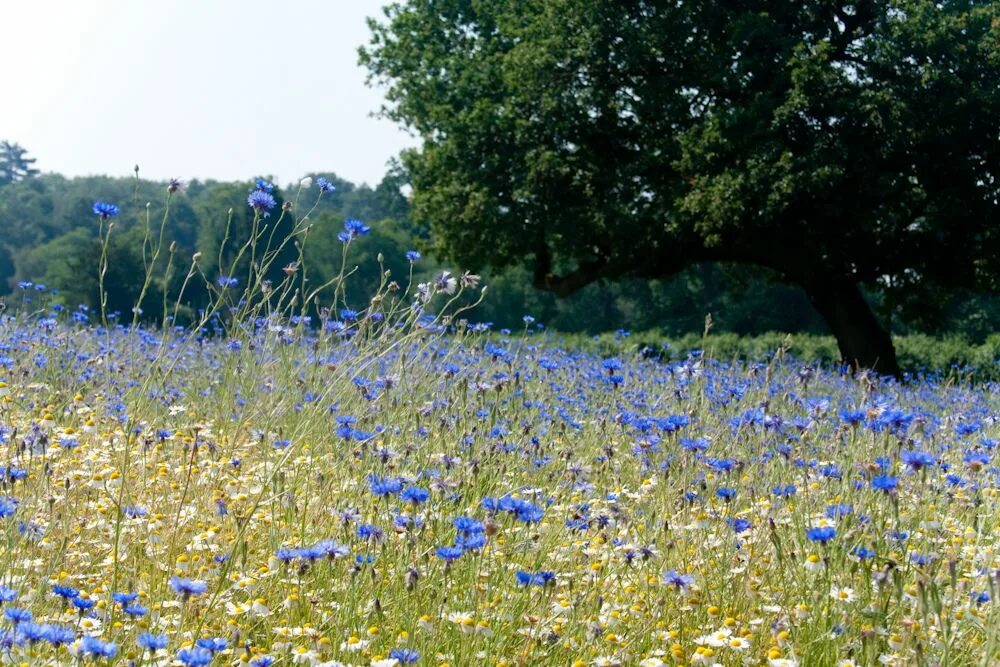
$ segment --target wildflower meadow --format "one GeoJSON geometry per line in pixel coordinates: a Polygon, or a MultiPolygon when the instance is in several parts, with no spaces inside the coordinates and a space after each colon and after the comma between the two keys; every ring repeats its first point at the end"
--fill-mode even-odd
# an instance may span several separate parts
{"type": "MultiPolygon", "coordinates": [[[[482,666],[739,665],[987,665],[1000,660],[997,437],[997,387],[927,379],[907,381],[807,365],[778,354],[759,363],[729,363],[706,352],[670,362],[642,355],[603,356],[567,349],[528,316],[521,332],[496,331],[475,319],[477,302],[490,297],[477,276],[455,270],[424,283],[384,272],[365,303],[346,303],[344,284],[352,279],[351,250],[365,241],[371,225],[354,219],[344,223],[342,272],[329,284],[311,285],[302,257],[310,226],[309,207],[328,191],[325,182],[303,182],[287,210],[306,211],[276,246],[272,229],[283,218],[267,182],[257,181],[244,204],[254,211],[253,229],[229,266],[210,257],[177,258],[158,221],[145,221],[146,286],[157,284],[160,267],[211,289],[212,305],[183,320],[183,291],[150,303],[145,288],[133,314],[74,307],[39,285],[23,284],[0,318],[0,441],[3,453],[0,663],[23,665],[482,666]],[[276,282],[263,277],[291,247],[299,253],[276,282]],[[163,326],[139,325],[139,312],[161,309],[163,326]]],[[[114,202],[96,202],[92,216],[105,245],[121,212],[114,202]]],[[[164,197],[183,197],[183,183],[171,182],[164,197]]],[[[92,270],[106,276],[107,256],[92,270]]]]}

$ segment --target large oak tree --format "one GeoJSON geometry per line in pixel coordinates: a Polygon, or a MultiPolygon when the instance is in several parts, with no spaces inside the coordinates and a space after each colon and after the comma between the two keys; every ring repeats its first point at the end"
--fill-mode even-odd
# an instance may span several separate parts
{"type": "Polygon", "coordinates": [[[403,155],[413,186],[414,214],[433,228],[444,251],[462,262],[500,267],[526,261],[533,266],[536,286],[565,295],[595,280],[624,276],[667,277],[695,262],[722,261],[761,265],[803,289],[834,333],[845,361],[891,374],[899,373],[891,337],[870,308],[861,289],[939,290],[955,286],[995,288],[1000,178],[1000,2],[898,0],[849,3],[825,0],[723,2],[706,0],[412,0],[389,5],[382,20],[371,20],[372,42],[360,52],[372,82],[388,87],[386,114],[420,135],[422,146],[403,155]]]}

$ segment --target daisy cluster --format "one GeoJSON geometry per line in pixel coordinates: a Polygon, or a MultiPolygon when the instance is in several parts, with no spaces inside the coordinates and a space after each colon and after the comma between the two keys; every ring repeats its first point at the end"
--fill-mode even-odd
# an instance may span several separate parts
{"type": "Polygon", "coordinates": [[[510,337],[459,321],[390,326],[374,306],[317,329],[276,317],[260,317],[223,336],[206,329],[159,331],[121,325],[94,326],[79,318],[21,315],[0,319],[0,560],[0,663],[35,665],[376,665],[596,665],[842,665],[981,664],[1000,659],[1000,629],[995,604],[1000,576],[996,387],[885,379],[806,367],[788,360],[766,364],[725,364],[697,355],[673,364],[625,354],[610,359],[563,348],[543,334],[510,337]]]}

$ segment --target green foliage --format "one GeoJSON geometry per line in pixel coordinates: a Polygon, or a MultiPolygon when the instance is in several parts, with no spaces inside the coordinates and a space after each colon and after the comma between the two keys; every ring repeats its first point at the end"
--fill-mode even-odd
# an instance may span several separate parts
{"type": "MultiPolygon", "coordinates": [[[[590,336],[562,332],[545,334],[562,345],[605,356],[642,354],[669,360],[682,360],[693,351],[702,351],[713,359],[723,361],[766,362],[778,355],[787,355],[808,363],[818,363],[832,368],[839,362],[840,357],[836,341],[832,336],[802,333],[767,332],[751,336],[725,332],[712,332],[707,336],[700,334],[670,335],[661,330],[645,330],[624,335],[613,333],[590,336]]],[[[1000,381],[1000,334],[994,334],[977,343],[957,334],[938,336],[911,332],[894,338],[902,370],[913,375],[928,374],[961,380],[1000,381]]]]}
{"type": "MultiPolygon", "coordinates": [[[[490,290],[487,299],[469,315],[473,320],[493,322],[497,328],[521,329],[524,314],[557,331],[597,334],[621,327],[638,331],[656,331],[672,340],[702,330],[706,314],[712,313],[715,331],[747,336],[773,331],[823,333],[824,324],[801,290],[782,284],[775,272],[740,265],[698,263],[665,281],[638,277],[592,283],[564,299],[534,288],[529,270],[520,266],[483,273],[490,290]]],[[[155,234],[164,213],[167,184],[101,177],[68,178],[48,174],[7,186],[0,200],[0,296],[13,293],[19,280],[40,283],[59,292],[54,298],[72,309],[81,304],[98,308],[97,268],[100,256],[96,218],[90,210],[94,199],[114,201],[123,208],[110,233],[108,289],[109,310],[129,314],[142,288],[144,237],[155,234]]],[[[346,218],[355,217],[370,223],[372,232],[353,246],[345,271],[355,274],[346,284],[346,304],[362,310],[385,275],[405,288],[409,282],[425,282],[441,271],[464,269],[435,259],[428,231],[411,220],[408,201],[400,192],[407,176],[394,170],[376,187],[356,186],[331,174],[312,174],[334,182],[337,189],[317,200],[316,188],[299,193],[297,187],[277,191],[279,202],[296,202],[274,234],[279,240],[293,220],[308,213],[312,225],[303,240],[304,273],[297,289],[313,290],[334,280],[341,270],[342,244],[337,237],[346,218]],[[404,253],[419,247],[426,255],[411,265],[404,253]]],[[[246,258],[233,270],[236,249],[249,237],[252,218],[245,197],[251,183],[193,182],[171,198],[164,240],[175,245],[174,268],[165,280],[167,253],[160,255],[154,273],[157,277],[143,301],[143,318],[150,321],[160,317],[163,294],[178,295],[194,252],[202,252],[199,265],[204,273],[188,284],[180,317],[184,322],[207,303],[214,279],[225,273],[246,274],[246,258]],[[230,230],[221,268],[218,257],[228,222],[230,230]]],[[[877,309],[897,333],[922,333],[941,337],[958,333],[978,345],[1000,326],[1000,299],[972,291],[953,291],[933,312],[915,302],[892,302],[875,293],[877,309]]],[[[271,266],[266,278],[277,284],[297,258],[297,247],[289,243],[271,266]]],[[[264,220],[266,233],[279,217],[277,212],[264,220]]]]}
{"type": "Polygon", "coordinates": [[[888,0],[858,4],[813,0],[791,3],[698,3],[565,0],[410,2],[390,4],[360,57],[375,81],[388,87],[387,115],[419,133],[424,145],[403,155],[414,189],[414,218],[432,227],[445,254],[463,263],[497,267],[528,263],[538,286],[566,295],[596,280],[621,277],[664,278],[700,261],[725,261],[767,267],[782,281],[803,287],[838,339],[841,354],[851,361],[895,371],[891,342],[859,291],[859,285],[892,303],[932,300],[953,287],[994,289],[1000,238],[995,225],[1000,197],[1000,6],[993,2],[888,0]]]}
{"type": "Polygon", "coordinates": [[[387,23],[373,23],[372,46],[361,53],[374,78],[390,84],[388,115],[421,133],[425,146],[404,156],[414,185],[414,216],[434,225],[446,250],[465,261],[507,266],[524,256],[551,253],[569,265],[597,260],[617,274],[643,272],[659,275],[699,259],[720,256],[774,267],[787,278],[801,280],[819,270],[865,282],[918,270],[955,281],[972,282],[975,262],[950,262],[960,252],[991,260],[993,246],[973,237],[996,212],[997,120],[1000,115],[999,9],[994,3],[906,1],[854,5],[816,1],[786,4],[750,3],[735,9],[722,3],[628,3],[573,0],[510,3],[449,1],[391,4],[387,23]]]}
{"type": "Polygon", "coordinates": [[[0,141],[0,186],[6,185],[37,176],[40,172],[33,166],[37,159],[27,157],[27,150],[16,143],[11,143],[7,141],[0,141]]]}

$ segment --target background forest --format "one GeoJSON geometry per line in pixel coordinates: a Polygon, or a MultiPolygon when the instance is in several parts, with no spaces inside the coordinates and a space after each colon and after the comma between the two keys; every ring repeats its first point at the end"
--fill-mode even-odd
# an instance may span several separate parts
{"type": "MultiPolygon", "coordinates": [[[[55,301],[67,307],[96,306],[98,290],[96,270],[100,249],[96,219],[91,210],[94,197],[118,203],[122,210],[111,236],[108,282],[110,311],[130,312],[142,285],[142,242],[147,214],[152,228],[157,229],[167,200],[167,182],[100,176],[74,178],[36,173],[24,153],[12,156],[7,143],[0,182],[0,294],[10,300],[26,282],[43,286],[55,301]],[[11,168],[11,162],[22,161],[20,168],[11,168]]],[[[491,291],[472,317],[499,327],[520,328],[525,314],[559,332],[594,334],[604,333],[608,322],[618,322],[630,329],[673,337],[702,332],[706,314],[711,314],[715,331],[746,335],[774,332],[825,334],[825,326],[800,289],[775,282],[766,270],[725,264],[698,264],[667,280],[626,279],[593,284],[564,299],[533,288],[527,268],[512,268],[499,275],[483,275],[491,291]]],[[[312,216],[316,223],[306,248],[311,283],[319,285],[339,272],[341,256],[338,234],[345,218],[357,218],[372,226],[371,236],[354,249],[358,278],[351,281],[349,299],[360,306],[379,281],[378,252],[396,280],[406,279],[411,268],[406,251],[421,250],[422,258],[413,264],[415,279],[424,279],[443,269],[482,271],[482,267],[453,267],[435,258],[429,231],[411,220],[405,172],[392,169],[375,187],[351,183],[327,172],[308,175],[328,178],[337,188],[320,200],[312,216]]],[[[191,181],[171,201],[164,237],[176,243],[177,262],[184,266],[195,252],[217,258],[231,208],[233,217],[229,248],[236,248],[249,228],[252,212],[244,203],[251,180],[245,182],[191,181]]],[[[1000,301],[992,296],[960,291],[921,306],[875,294],[869,295],[879,315],[895,334],[957,335],[973,344],[981,342],[1000,325],[1000,301]]],[[[317,198],[315,188],[301,195],[298,208],[287,213],[282,226],[289,229],[294,215],[304,214],[317,198]]],[[[187,290],[186,308],[192,312],[208,300],[204,285],[187,290]]],[[[161,298],[163,289],[175,294],[186,270],[173,271],[174,284],[155,284],[151,302],[161,298]]],[[[298,185],[275,188],[279,204],[295,198],[298,185]]],[[[207,278],[215,280],[211,269],[217,262],[205,262],[207,278]]]]}

